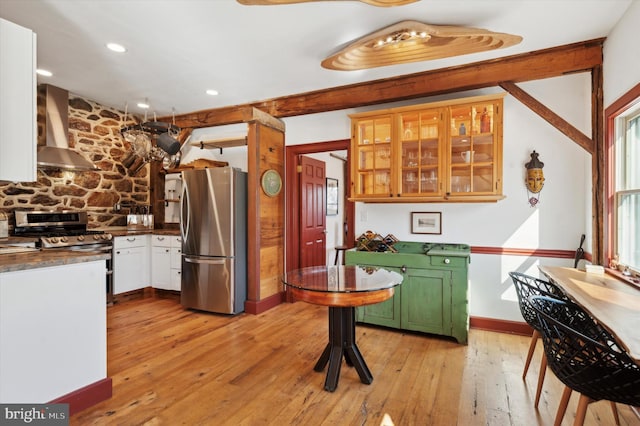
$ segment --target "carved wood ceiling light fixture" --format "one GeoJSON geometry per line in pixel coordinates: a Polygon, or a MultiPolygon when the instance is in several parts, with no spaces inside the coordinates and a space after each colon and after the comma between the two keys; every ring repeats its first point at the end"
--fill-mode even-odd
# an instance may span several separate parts
{"type": "MultiPolygon", "coordinates": [[[[246,5],[277,5],[299,3],[318,1],[353,1],[351,0],[236,0],[240,3],[246,5]]],[[[381,7],[387,7],[398,6],[416,2],[420,0],[355,0],[371,5],[381,7]]]]}
{"type": "Polygon", "coordinates": [[[352,42],[321,62],[322,66],[327,69],[338,70],[359,70],[397,64],[438,59],[514,46],[522,41],[522,37],[504,33],[497,33],[482,29],[468,27],[428,25],[417,21],[403,21],[377,31],[352,42]]]}

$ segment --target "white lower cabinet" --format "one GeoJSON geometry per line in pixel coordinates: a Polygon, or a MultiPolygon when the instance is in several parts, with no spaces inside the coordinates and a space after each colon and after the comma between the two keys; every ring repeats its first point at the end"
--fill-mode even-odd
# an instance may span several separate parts
{"type": "Polygon", "coordinates": [[[159,235],[153,235],[151,249],[151,285],[155,288],[169,290],[180,291],[181,285],[181,237],[177,236],[159,235]]]}
{"type": "MultiPolygon", "coordinates": [[[[1,403],[45,403],[79,391],[86,395],[83,390],[107,379],[107,338],[105,280],[106,265],[105,259],[57,266],[45,266],[29,269],[0,273],[0,378],[0,399],[1,403]]],[[[28,421],[13,422],[9,419],[8,424],[28,424],[28,421]]]]}
{"type": "Polygon", "coordinates": [[[150,281],[149,266],[150,262],[149,249],[149,235],[138,235],[134,236],[114,237],[113,258],[113,276],[114,294],[118,294],[140,289],[147,287],[150,281]]]}

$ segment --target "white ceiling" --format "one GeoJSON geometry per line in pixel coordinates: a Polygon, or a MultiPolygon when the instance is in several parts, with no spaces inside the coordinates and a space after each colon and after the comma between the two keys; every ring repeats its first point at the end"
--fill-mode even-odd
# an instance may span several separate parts
{"type": "Polygon", "coordinates": [[[38,66],[54,72],[51,78],[38,77],[38,83],[49,83],[81,96],[123,110],[127,103],[131,112],[143,115],[136,103],[147,99],[158,116],[183,113],[240,104],[321,89],[451,66],[598,38],[607,36],[633,0],[425,0],[399,7],[381,8],[354,1],[331,1],[271,6],[245,6],[230,0],[0,0],[0,17],[34,30],[38,36],[38,66]],[[461,25],[523,36],[523,43],[509,48],[445,59],[384,67],[361,71],[331,71],[320,67],[321,61],[348,42],[403,20],[415,20],[434,25],[461,25]],[[105,49],[106,42],[117,42],[129,48],[125,54],[116,54],[105,49]],[[214,97],[205,94],[205,89],[217,89],[220,94],[214,97]]]}

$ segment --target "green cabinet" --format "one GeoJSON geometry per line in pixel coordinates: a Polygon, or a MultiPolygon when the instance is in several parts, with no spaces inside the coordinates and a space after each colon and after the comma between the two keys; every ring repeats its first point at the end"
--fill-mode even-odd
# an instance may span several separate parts
{"type": "Polygon", "coordinates": [[[383,252],[371,252],[350,250],[345,253],[345,263],[351,265],[376,266],[395,271],[403,274],[403,282],[395,291],[394,297],[382,303],[356,308],[356,321],[389,327],[454,337],[459,343],[466,344],[468,333],[468,266],[470,255],[469,246],[458,244],[442,244],[411,242],[400,242],[393,245],[399,253],[383,252]]]}

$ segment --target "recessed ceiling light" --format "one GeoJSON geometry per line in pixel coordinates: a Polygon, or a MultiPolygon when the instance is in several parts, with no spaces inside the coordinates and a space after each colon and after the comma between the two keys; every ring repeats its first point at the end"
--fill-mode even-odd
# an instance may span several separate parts
{"type": "Polygon", "coordinates": [[[144,109],[148,109],[150,106],[150,105],[146,103],[141,102],[137,104],[137,106],[144,109]]]}
{"type": "Polygon", "coordinates": [[[39,75],[47,77],[51,77],[52,76],[52,72],[49,71],[44,69],[37,69],[36,72],[39,75]]]}
{"type": "Polygon", "coordinates": [[[123,53],[127,51],[127,49],[123,46],[119,44],[115,43],[107,43],[106,45],[108,49],[118,53],[123,53]]]}
{"type": "Polygon", "coordinates": [[[215,96],[219,94],[220,93],[216,90],[210,89],[206,91],[207,94],[213,96],[215,96]]]}

